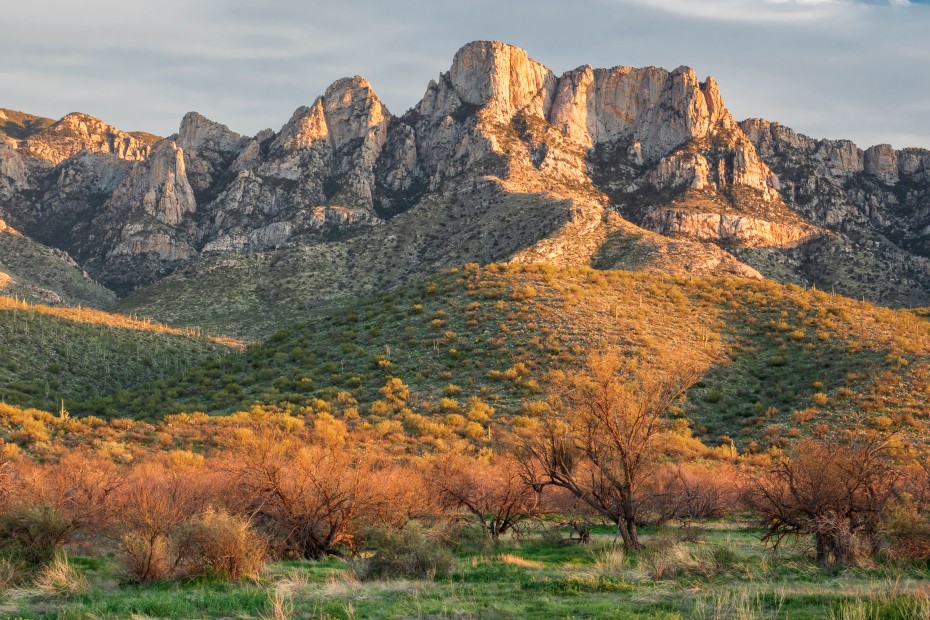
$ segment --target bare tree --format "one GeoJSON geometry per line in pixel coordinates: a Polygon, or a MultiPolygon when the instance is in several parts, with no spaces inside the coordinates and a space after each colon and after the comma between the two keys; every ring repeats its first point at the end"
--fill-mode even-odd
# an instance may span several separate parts
{"type": "Polygon", "coordinates": [[[540,431],[523,436],[519,451],[528,481],[538,488],[551,484],[567,489],[615,523],[626,547],[641,548],[637,530],[643,483],[655,466],[659,452],[656,440],[665,427],[665,415],[669,408],[700,376],[695,366],[683,358],[671,359],[661,366],[625,359],[613,348],[589,354],[583,369],[579,373],[558,375],[553,378],[549,399],[554,407],[542,418],[540,431]]]}
{"type": "Polygon", "coordinates": [[[484,461],[454,453],[440,456],[432,460],[429,469],[429,484],[434,489],[443,508],[454,510],[465,509],[475,523],[479,525],[490,539],[496,540],[519,522],[536,514],[539,506],[538,495],[524,480],[519,462],[509,456],[496,456],[492,461],[484,461]]]}
{"type": "Polygon", "coordinates": [[[751,478],[747,496],[750,507],[760,514],[767,531],[764,539],[776,546],[785,538],[791,536],[810,535],[814,538],[817,562],[822,565],[833,563],[840,566],[849,566],[855,561],[855,544],[860,538],[874,556],[880,549],[879,527],[900,472],[894,460],[890,437],[853,431],[843,437],[802,440],[790,454],[779,457],[771,467],[751,478]]]}
{"type": "Polygon", "coordinates": [[[266,529],[289,550],[303,558],[318,559],[337,552],[339,547],[354,548],[358,525],[364,516],[376,514],[383,508],[383,498],[377,487],[377,465],[371,460],[342,449],[316,446],[285,438],[276,434],[265,434],[249,442],[235,456],[233,467],[234,489],[243,502],[239,509],[253,515],[256,523],[266,529]]]}

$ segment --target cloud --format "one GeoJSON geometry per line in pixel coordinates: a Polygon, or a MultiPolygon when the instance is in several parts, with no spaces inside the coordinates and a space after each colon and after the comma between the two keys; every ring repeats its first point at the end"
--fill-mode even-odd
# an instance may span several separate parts
{"type": "Polygon", "coordinates": [[[863,10],[870,6],[907,7],[917,3],[930,4],[930,0],[627,0],[627,2],[644,6],[664,12],[700,19],[733,22],[760,23],[780,23],[795,24],[821,21],[847,15],[852,11],[863,10]]]}
{"type": "Polygon", "coordinates": [[[891,6],[891,0],[575,0],[570,7],[562,0],[464,0],[454,3],[425,0],[344,0],[338,3],[300,0],[166,0],[156,3],[119,0],[84,0],[79,11],[72,0],[32,0],[5,5],[0,43],[0,83],[4,84],[0,105],[57,118],[71,111],[87,112],[125,129],[172,134],[184,113],[194,109],[245,134],[283,125],[297,106],[311,103],[334,80],[347,75],[363,74],[392,111],[401,114],[420,99],[429,81],[448,69],[456,48],[473,39],[495,39],[518,45],[558,73],[581,65],[692,66],[702,75],[715,75],[728,106],[739,119],[755,115],[779,121],[813,137],[850,138],[863,145],[892,140],[896,146],[930,146],[926,101],[930,101],[930,81],[921,79],[930,63],[930,47],[924,42],[930,26],[930,0],[891,6]]]}
{"type": "Polygon", "coordinates": [[[775,0],[631,0],[635,3],[665,12],[696,18],[710,20],[738,22],[772,22],[795,23],[821,20],[835,15],[842,3],[825,0],[818,1],[788,0],[779,1],[775,0]]]}

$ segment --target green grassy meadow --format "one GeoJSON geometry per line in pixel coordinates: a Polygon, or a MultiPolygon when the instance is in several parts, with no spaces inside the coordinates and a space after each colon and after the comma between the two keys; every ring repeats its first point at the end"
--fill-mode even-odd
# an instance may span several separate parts
{"type": "Polygon", "coordinates": [[[10,617],[59,619],[68,618],[510,618],[719,619],[906,619],[930,617],[930,570],[927,566],[877,565],[840,572],[827,572],[811,563],[805,540],[791,541],[774,553],[758,541],[761,532],[744,523],[713,522],[687,528],[646,529],[647,548],[637,553],[625,553],[613,545],[613,536],[608,526],[596,527],[592,543],[584,545],[532,535],[504,540],[494,546],[457,552],[451,576],[430,580],[391,579],[363,580],[357,568],[361,560],[286,561],[269,564],[260,579],[236,585],[208,578],[141,585],[123,584],[115,564],[106,559],[71,557],[71,564],[86,581],[86,589],[73,594],[46,592],[28,586],[4,593],[0,612],[10,617]]]}

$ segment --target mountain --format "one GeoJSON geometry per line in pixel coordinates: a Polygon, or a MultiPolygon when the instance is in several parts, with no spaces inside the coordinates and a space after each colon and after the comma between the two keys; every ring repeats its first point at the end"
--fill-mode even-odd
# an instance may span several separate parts
{"type": "Polygon", "coordinates": [[[244,137],[192,111],[183,118],[178,133],[163,139],[123,132],[89,117],[72,114],[55,123],[21,114],[7,124],[0,146],[0,217],[34,241],[68,253],[89,275],[122,297],[119,309],[142,312],[168,322],[254,336],[269,334],[283,321],[299,319],[322,303],[386,289],[456,265],[501,261],[638,270],[650,273],[760,277],[824,288],[890,305],[930,305],[930,248],[924,238],[930,201],[930,151],[879,146],[862,151],[849,142],[815,141],[759,119],[737,122],[727,109],[714,78],[700,81],[692,69],[578,68],[558,76],[517,47],[481,40],[458,50],[448,71],[429,84],[421,101],[402,116],[392,115],[361,76],[336,81],[312,105],[300,107],[282,128],[244,137]]]}

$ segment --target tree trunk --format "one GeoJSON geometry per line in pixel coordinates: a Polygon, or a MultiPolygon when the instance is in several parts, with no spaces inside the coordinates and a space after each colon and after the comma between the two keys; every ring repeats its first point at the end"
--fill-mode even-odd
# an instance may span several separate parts
{"type": "Polygon", "coordinates": [[[824,534],[819,532],[815,532],[816,563],[820,566],[826,566],[828,553],[824,534]]]}
{"type": "Polygon", "coordinates": [[[622,516],[618,520],[618,531],[623,541],[625,548],[632,550],[637,550],[642,548],[642,544],[639,540],[635,522],[630,520],[622,516]]]}
{"type": "Polygon", "coordinates": [[[629,549],[634,550],[638,550],[642,548],[642,544],[639,539],[637,526],[634,518],[627,518],[627,529],[630,539],[628,546],[629,549]]]}

